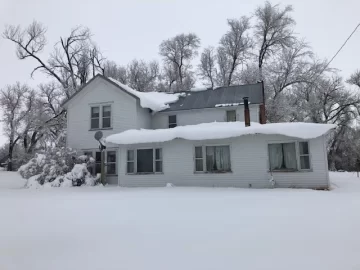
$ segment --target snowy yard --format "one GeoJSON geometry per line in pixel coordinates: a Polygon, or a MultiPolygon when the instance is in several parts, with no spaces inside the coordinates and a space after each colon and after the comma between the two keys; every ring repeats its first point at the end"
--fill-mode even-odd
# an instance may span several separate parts
{"type": "Polygon", "coordinates": [[[37,270],[102,269],[152,269],[156,270],[219,269],[293,269],[327,269],[360,269],[360,179],[350,173],[331,173],[334,190],[324,191],[280,189],[270,190],[194,188],[127,189],[123,188],[85,188],[28,190],[20,189],[24,182],[15,174],[0,171],[0,269],[8,270],[17,269],[37,270]]]}

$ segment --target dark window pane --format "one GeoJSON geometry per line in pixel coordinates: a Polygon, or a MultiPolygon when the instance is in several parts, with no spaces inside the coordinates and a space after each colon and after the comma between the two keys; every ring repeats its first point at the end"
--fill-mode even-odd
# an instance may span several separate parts
{"type": "Polygon", "coordinates": [[[116,164],[114,163],[110,163],[112,164],[108,164],[107,167],[107,174],[116,174],[116,164]]]}
{"type": "Polygon", "coordinates": [[[310,160],[309,156],[301,156],[300,159],[300,163],[301,169],[310,169],[310,160]]]}
{"type": "Polygon", "coordinates": [[[198,158],[202,158],[203,157],[202,152],[202,147],[195,147],[195,157],[198,158]]]}
{"type": "Polygon", "coordinates": [[[91,119],[91,128],[94,129],[99,128],[99,118],[93,118],[95,119],[91,119]]]}
{"type": "Polygon", "coordinates": [[[153,149],[139,149],[141,150],[137,150],[137,172],[140,173],[145,173],[154,172],[153,165],[153,149]]]}
{"type": "Polygon", "coordinates": [[[173,128],[177,127],[177,124],[169,124],[169,128],[173,128]]]}
{"type": "Polygon", "coordinates": [[[95,174],[101,173],[101,163],[96,163],[95,166],[95,174]]]}
{"type": "Polygon", "coordinates": [[[134,162],[127,162],[127,173],[134,173],[134,162]]]}
{"type": "Polygon", "coordinates": [[[99,107],[92,107],[91,110],[91,118],[99,118],[99,114],[100,110],[99,107]]]}
{"type": "Polygon", "coordinates": [[[299,145],[300,151],[300,155],[305,155],[309,154],[308,143],[309,142],[300,142],[299,145]]]}
{"type": "Polygon", "coordinates": [[[176,115],[171,115],[168,117],[169,123],[169,128],[173,128],[177,126],[177,120],[176,115]]]}
{"type": "Polygon", "coordinates": [[[107,162],[116,162],[116,152],[114,151],[108,151],[107,154],[107,162]]]}
{"type": "Polygon", "coordinates": [[[101,162],[101,152],[96,152],[95,159],[96,162],[101,162]]]}
{"type": "Polygon", "coordinates": [[[196,159],[195,162],[195,167],[196,165],[195,170],[198,171],[203,171],[203,159],[196,159]]]}
{"type": "Polygon", "coordinates": [[[158,172],[162,172],[162,161],[156,161],[155,165],[156,169],[155,167],[156,170],[154,171],[158,172]]]}
{"type": "Polygon", "coordinates": [[[155,159],[157,160],[161,160],[162,158],[162,149],[158,148],[159,149],[155,149],[155,159]]]}
{"type": "Polygon", "coordinates": [[[235,122],[236,120],[236,111],[234,110],[230,110],[232,111],[228,111],[226,112],[227,118],[227,122],[235,122]]]}
{"type": "Polygon", "coordinates": [[[128,150],[127,153],[127,160],[129,161],[133,161],[134,159],[134,150],[128,150]]]}
{"type": "Polygon", "coordinates": [[[102,117],[110,117],[111,115],[111,106],[103,106],[103,113],[102,117]]]}
{"type": "Polygon", "coordinates": [[[103,118],[103,120],[102,124],[103,128],[110,128],[111,126],[111,118],[103,118]]]}

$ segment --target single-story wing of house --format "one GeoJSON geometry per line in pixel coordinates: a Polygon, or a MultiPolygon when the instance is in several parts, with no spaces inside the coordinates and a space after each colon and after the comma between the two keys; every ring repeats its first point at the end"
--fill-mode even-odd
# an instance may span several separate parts
{"type": "Polygon", "coordinates": [[[170,183],[176,186],[233,187],[256,188],[269,188],[273,187],[288,188],[304,188],[325,189],[329,187],[329,180],[326,141],[326,134],[336,126],[329,124],[299,123],[278,123],[262,125],[258,123],[253,123],[249,126],[245,126],[244,122],[214,122],[194,125],[180,126],[170,129],[132,129],[105,137],[105,142],[118,150],[118,174],[115,181],[119,186],[130,187],[143,187],[164,186],[170,183]]]}

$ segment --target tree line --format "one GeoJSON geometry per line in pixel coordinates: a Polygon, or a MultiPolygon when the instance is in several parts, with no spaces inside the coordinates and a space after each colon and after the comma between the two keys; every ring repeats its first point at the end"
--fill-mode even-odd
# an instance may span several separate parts
{"type": "Polygon", "coordinates": [[[345,82],[336,69],[329,67],[327,59],[318,59],[308,43],[300,36],[295,33],[296,22],[293,17],[293,8],[289,6],[275,5],[267,1],[262,5],[257,7],[252,14],[227,20],[228,30],[220,37],[217,46],[204,46],[201,52],[201,39],[194,33],[183,33],[162,41],[159,46],[159,54],[162,62],[136,59],[125,65],[105,57],[93,39],[90,29],[80,26],[73,28],[67,36],[63,36],[53,45],[52,52],[44,59],[42,53],[47,45],[46,28],[42,23],[35,21],[26,27],[11,25],[5,27],[2,37],[15,45],[17,58],[24,61],[30,59],[35,63],[31,76],[36,72],[42,72],[50,78],[48,82],[40,84],[34,89],[18,82],[0,90],[0,102],[3,114],[2,120],[8,143],[2,151],[6,152],[9,170],[13,169],[14,152],[18,154],[17,161],[30,156],[39,148],[43,149],[64,143],[66,128],[66,113],[60,105],[88,81],[98,73],[114,78],[138,91],[157,91],[172,92],[187,91],[200,84],[207,88],[254,83],[264,80],[266,103],[266,113],[268,122],[292,122],[299,121],[319,123],[333,123],[339,126],[330,137],[328,148],[329,164],[331,169],[355,169],[360,160],[358,142],[360,134],[356,127],[360,106],[359,92],[348,85],[360,88],[360,71],[355,71],[345,82]]]}

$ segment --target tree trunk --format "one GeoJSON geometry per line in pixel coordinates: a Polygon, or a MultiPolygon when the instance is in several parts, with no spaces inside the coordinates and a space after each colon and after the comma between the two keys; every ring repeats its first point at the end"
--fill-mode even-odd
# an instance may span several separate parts
{"type": "Polygon", "coordinates": [[[8,160],[7,167],[7,171],[12,171],[13,169],[13,160],[12,162],[13,157],[13,153],[14,145],[12,141],[11,141],[9,145],[8,160]]]}

